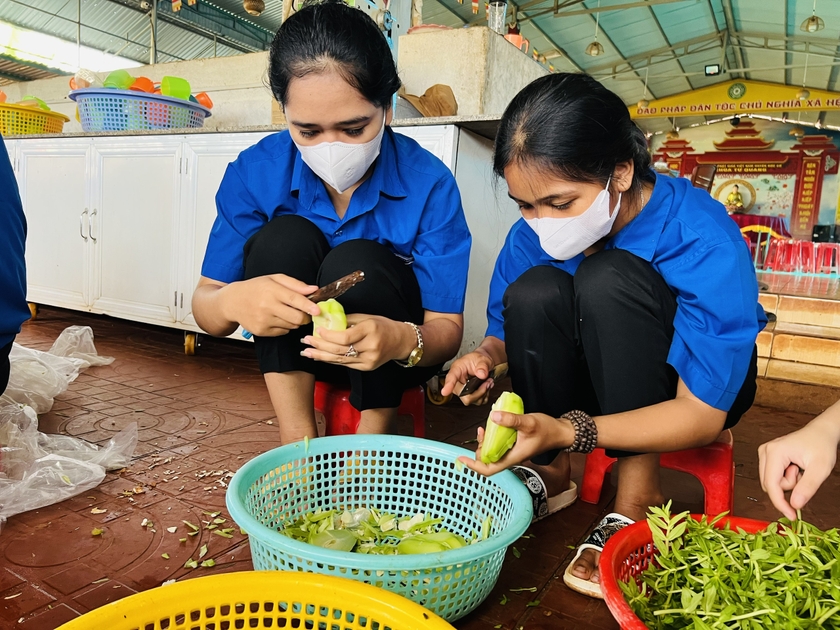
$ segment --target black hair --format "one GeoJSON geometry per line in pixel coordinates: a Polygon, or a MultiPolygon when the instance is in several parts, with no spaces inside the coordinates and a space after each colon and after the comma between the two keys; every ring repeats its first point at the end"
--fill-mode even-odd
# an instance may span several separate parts
{"type": "Polygon", "coordinates": [[[533,81],[519,92],[504,111],[495,140],[494,171],[500,177],[504,177],[504,169],[511,163],[527,164],[545,169],[571,181],[606,184],[618,163],[633,161],[634,174],[631,190],[641,190],[642,181],[654,181],[647,141],[643,132],[631,119],[627,107],[617,95],[586,74],[559,73],[544,76],[533,81]]]}
{"type": "Polygon", "coordinates": [[[378,107],[389,108],[393,96],[401,85],[390,48],[384,35],[374,21],[361,10],[351,7],[341,0],[307,0],[302,8],[288,18],[279,28],[271,44],[268,70],[270,87],[274,96],[282,106],[287,102],[289,85],[293,78],[301,78],[309,74],[334,69],[369,101],[378,107]]]}

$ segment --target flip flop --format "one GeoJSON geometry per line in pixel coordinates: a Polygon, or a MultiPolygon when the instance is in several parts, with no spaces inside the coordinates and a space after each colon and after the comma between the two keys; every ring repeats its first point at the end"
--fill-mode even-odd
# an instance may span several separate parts
{"type": "Polygon", "coordinates": [[[583,552],[589,548],[601,552],[607,541],[616,533],[628,525],[633,524],[632,520],[618,513],[610,513],[603,518],[577,549],[575,556],[566,568],[563,576],[565,584],[570,588],[575,591],[593,598],[603,599],[600,583],[596,583],[576,576],[572,572],[572,568],[583,552]]]}
{"type": "Polygon", "coordinates": [[[578,495],[577,485],[571,480],[569,489],[548,498],[544,480],[537,472],[530,468],[523,466],[513,466],[510,470],[524,483],[531,495],[533,503],[533,517],[532,522],[536,522],[574,503],[578,495]]]}

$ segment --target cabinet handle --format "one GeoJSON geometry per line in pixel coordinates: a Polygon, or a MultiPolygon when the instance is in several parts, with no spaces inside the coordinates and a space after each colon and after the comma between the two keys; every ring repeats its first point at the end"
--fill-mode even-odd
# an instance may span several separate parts
{"type": "Polygon", "coordinates": [[[88,209],[86,207],[80,215],[80,222],[79,227],[80,235],[84,241],[88,241],[88,236],[85,235],[83,231],[84,221],[85,218],[88,213],[88,209]]]}
{"type": "Polygon", "coordinates": [[[180,308],[183,309],[183,293],[181,293],[180,296],[180,308]]]}
{"type": "Polygon", "coordinates": [[[97,240],[92,234],[92,217],[97,216],[97,209],[94,208],[92,212],[88,217],[88,235],[95,244],[97,240]]]}

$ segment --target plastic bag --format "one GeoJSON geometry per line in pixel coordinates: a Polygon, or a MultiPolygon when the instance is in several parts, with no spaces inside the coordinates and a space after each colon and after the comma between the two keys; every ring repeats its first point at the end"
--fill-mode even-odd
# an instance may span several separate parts
{"type": "Polygon", "coordinates": [[[9,385],[4,395],[0,397],[0,528],[9,516],[56,503],[97,486],[104,478],[106,470],[119,469],[129,464],[137,443],[137,424],[133,423],[117,434],[103,447],[70,436],[45,434],[38,431],[38,414],[49,411],[56,396],[64,392],[81,371],[92,365],[102,365],[112,363],[114,358],[98,356],[93,343],[93,334],[91,328],[74,326],[67,329],[60,335],[49,352],[28,349],[15,344],[10,355],[11,368],[9,385]]]}

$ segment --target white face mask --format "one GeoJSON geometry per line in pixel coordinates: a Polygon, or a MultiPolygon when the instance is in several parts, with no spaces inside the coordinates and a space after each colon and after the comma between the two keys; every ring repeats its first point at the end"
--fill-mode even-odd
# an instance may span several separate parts
{"type": "Polygon", "coordinates": [[[611,215],[610,210],[609,180],[606,188],[600,192],[590,207],[580,215],[568,218],[549,217],[530,219],[526,219],[526,223],[532,228],[539,238],[542,249],[556,260],[568,260],[578,255],[609,234],[617,215],[622,193],[619,193],[618,201],[611,215]]]}
{"type": "Polygon", "coordinates": [[[369,142],[358,144],[339,142],[326,142],[311,146],[303,146],[294,141],[304,161],[316,175],[340,194],[361,180],[373,162],[379,156],[385,125],[385,116],[383,116],[383,122],[378,134],[369,142]]]}

